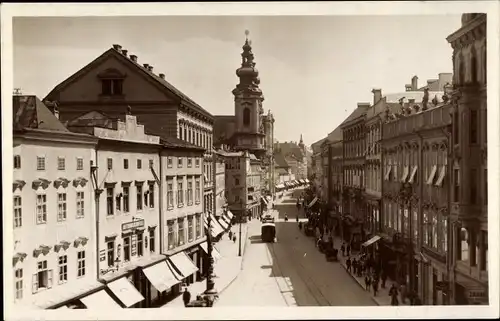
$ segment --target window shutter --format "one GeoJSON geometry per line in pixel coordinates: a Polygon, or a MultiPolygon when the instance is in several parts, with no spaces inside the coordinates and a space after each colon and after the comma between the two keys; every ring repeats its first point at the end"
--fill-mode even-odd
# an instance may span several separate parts
{"type": "Polygon", "coordinates": [[[48,277],[47,282],[47,288],[52,288],[53,280],[53,270],[51,269],[52,270],[48,270],[47,273],[48,277]]]}
{"type": "Polygon", "coordinates": [[[32,293],[36,293],[38,290],[38,276],[36,272],[34,275],[33,273],[32,280],[32,293]]]}

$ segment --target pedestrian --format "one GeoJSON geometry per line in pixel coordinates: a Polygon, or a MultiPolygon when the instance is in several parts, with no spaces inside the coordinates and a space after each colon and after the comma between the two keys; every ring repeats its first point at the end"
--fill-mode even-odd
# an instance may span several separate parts
{"type": "Polygon", "coordinates": [[[351,272],[351,260],[349,256],[348,259],[346,261],[347,271],[350,272],[351,272]]]}
{"type": "Polygon", "coordinates": [[[232,230],[231,232],[230,230],[228,236],[229,236],[229,240],[232,240],[233,234],[232,230]]]}
{"type": "Polygon", "coordinates": [[[391,298],[391,305],[393,306],[397,306],[399,305],[398,298],[398,292],[397,288],[395,284],[392,284],[392,285],[389,291],[389,295],[391,298]]]}
{"type": "Polygon", "coordinates": [[[184,306],[186,307],[190,301],[191,299],[191,293],[189,292],[187,287],[186,287],[183,293],[183,298],[184,306]]]}
{"type": "Polygon", "coordinates": [[[381,277],[382,284],[382,288],[385,288],[386,280],[387,280],[387,276],[385,270],[382,270],[381,277]]]}
{"type": "Polygon", "coordinates": [[[357,275],[358,265],[358,261],[354,258],[353,257],[352,263],[353,271],[354,275],[357,275]]]}
{"type": "Polygon", "coordinates": [[[371,281],[370,277],[371,276],[367,275],[365,277],[365,283],[366,291],[370,291],[371,281]]]}
{"type": "Polygon", "coordinates": [[[342,254],[342,256],[345,257],[345,253],[346,249],[345,247],[345,243],[342,243],[341,248],[340,247],[342,254]]]}
{"type": "Polygon", "coordinates": [[[378,291],[378,282],[376,281],[375,280],[372,284],[374,296],[376,296],[378,291]]]}
{"type": "Polygon", "coordinates": [[[351,255],[350,254],[351,248],[350,242],[349,245],[348,243],[346,248],[347,256],[351,255]]]}
{"type": "Polygon", "coordinates": [[[237,238],[236,235],[233,235],[233,243],[235,243],[237,238]]]}

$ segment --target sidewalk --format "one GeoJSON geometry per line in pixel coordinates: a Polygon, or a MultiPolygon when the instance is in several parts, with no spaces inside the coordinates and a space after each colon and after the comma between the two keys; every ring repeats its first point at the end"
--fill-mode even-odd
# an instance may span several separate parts
{"type": "MultiPolygon", "coordinates": [[[[381,288],[381,282],[376,296],[373,295],[373,290],[370,286],[370,293],[374,302],[380,306],[391,306],[391,298],[389,295],[389,290],[391,285],[396,282],[387,277],[386,284],[386,288],[381,288]]],[[[364,281],[364,276],[360,277],[354,275],[354,274],[347,271],[347,267],[345,262],[348,258],[347,256],[343,256],[339,249],[339,256],[338,254],[339,261],[349,275],[364,289],[366,289],[364,281]]],[[[351,261],[355,257],[358,261],[359,252],[350,252],[351,261]]],[[[335,238],[335,244],[340,246],[341,242],[342,242],[340,238],[335,238]]],[[[410,305],[407,303],[402,303],[399,295],[398,297],[399,305],[410,305]]]]}
{"type": "MultiPolygon", "coordinates": [[[[238,255],[239,240],[237,238],[236,243],[229,239],[227,233],[224,234],[219,242],[215,243],[214,246],[221,255],[221,258],[214,263],[214,272],[215,276],[214,280],[216,290],[221,293],[235,280],[241,271],[242,265],[242,260],[246,244],[248,227],[246,223],[242,225],[242,255],[240,258],[238,255]]],[[[196,299],[196,296],[203,293],[206,289],[206,278],[205,280],[194,283],[188,286],[192,300],[196,299]]],[[[181,295],[164,305],[163,307],[185,307],[181,295]]],[[[231,229],[239,238],[239,224],[234,225],[231,229]]]]}

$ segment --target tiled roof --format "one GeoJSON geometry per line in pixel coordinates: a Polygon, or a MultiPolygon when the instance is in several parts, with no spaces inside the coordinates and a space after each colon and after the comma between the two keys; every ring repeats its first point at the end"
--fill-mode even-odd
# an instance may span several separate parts
{"type": "Polygon", "coordinates": [[[326,139],[327,138],[324,138],[312,144],[311,147],[313,151],[313,156],[316,153],[320,152],[320,148],[323,143],[326,139]]]}
{"type": "Polygon", "coordinates": [[[34,129],[39,129],[62,132],[70,132],[48,108],[34,95],[15,95],[13,98],[13,130],[34,129]]]}
{"type": "Polygon", "coordinates": [[[363,107],[358,107],[342,122],[340,126],[341,126],[348,123],[349,122],[358,118],[359,117],[363,116],[368,108],[369,107],[361,106],[363,107]]]}
{"type": "Polygon", "coordinates": [[[74,80],[86,73],[88,69],[100,61],[106,59],[108,56],[112,55],[122,61],[132,66],[152,79],[164,87],[164,88],[173,93],[182,100],[189,103],[193,109],[212,119],[213,119],[213,116],[190,98],[166,80],[161,78],[157,75],[149,71],[143,66],[127,57],[114,48],[110,48],[98,57],[84,67],[68,78],[59,84],[48,94],[44,100],[54,100],[52,96],[74,80]]]}
{"type": "Polygon", "coordinates": [[[292,142],[284,142],[282,143],[277,143],[275,147],[275,150],[277,150],[281,153],[286,156],[288,155],[292,155],[297,159],[301,159],[305,156],[301,148],[296,144],[292,142]]]}
{"type": "Polygon", "coordinates": [[[235,116],[221,115],[214,116],[213,134],[214,144],[218,144],[225,143],[232,137],[227,137],[228,124],[236,122],[235,121],[235,116]]]}
{"type": "Polygon", "coordinates": [[[276,162],[277,167],[284,168],[288,168],[290,167],[287,161],[286,160],[284,155],[279,152],[277,153],[275,153],[274,158],[275,164],[276,162]]]}
{"type": "Polygon", "coordinates": [[[338,126],[335,130],[328,134],[328,135],[326,138],[327,141],[330,142],[334,142],[341,141],[343,137],[342,132],[342,130],[340,126],[338,126]]]}

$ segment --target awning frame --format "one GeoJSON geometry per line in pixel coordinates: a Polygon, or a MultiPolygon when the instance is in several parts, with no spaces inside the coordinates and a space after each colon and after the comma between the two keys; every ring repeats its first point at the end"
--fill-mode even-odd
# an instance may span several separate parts
{"type": "Polygon", "coordinates": [[[123,277],[117,279],[107,284],[107,286],[116,297],[128,308],[132,306],[137,303],[141,302],[145,299],[140,292],[136,289],[134,285],[128,281],[127,277],[123,276],[123,277]]]}

